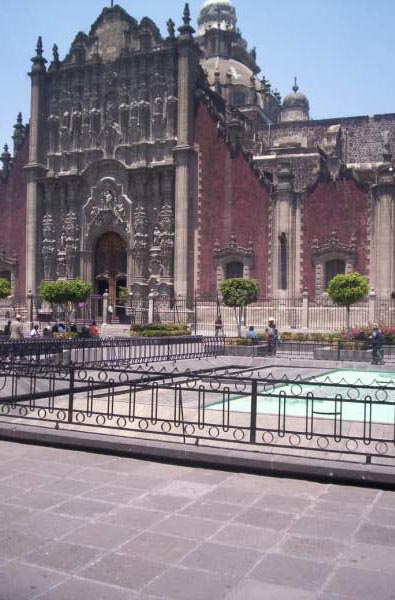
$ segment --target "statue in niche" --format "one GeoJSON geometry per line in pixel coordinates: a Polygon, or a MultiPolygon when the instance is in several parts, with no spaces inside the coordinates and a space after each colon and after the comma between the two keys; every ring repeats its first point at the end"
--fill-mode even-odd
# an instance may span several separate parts
{"type": "Polygon", "coordinates": [[[153,245],[155,248],[160,247],[161,237],[161,231],[158,226],[155,226],[153,233],[153,245]]]}
{"type": "Polygon", "coordinates": [[[97,191],[94,193],[93,200],[90,210],[90,214],[88,218],[88,233],[94,225],[102,226],[109,225],[118,224],[123,226],[128,234],[130,230],[127,213],[123,197],[118,195],[118,193],[112,188],[111,183],[105,182],[101,184],[105,186],[101,191],[97,191]]]}
{"type": "Polygon", "coordinates": [[[109,186],[108,184],[105,190],[102,195],[102,203],[105,211],[106,210],[112,211],[114,208],[114,195],[109,186]]]}
{"type": "Polygon", "coordinates": [[[174,248],[174,219],[171,205],[165,204],[162,209],[159,218],[161,225],[161,245],[162,255],[163,275],[166,277],[170,277],[174,248]]]}
{"type": "Polygon", "coordinates": [[[66,236],[64,230],[62,230],[60,237],[59,247],[59,251],[63,252],[66,248],[66,236]]]}

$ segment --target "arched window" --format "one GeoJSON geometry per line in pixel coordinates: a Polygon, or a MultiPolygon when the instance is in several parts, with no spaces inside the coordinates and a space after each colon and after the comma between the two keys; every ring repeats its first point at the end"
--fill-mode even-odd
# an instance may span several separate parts
{"type": "Polygon", "coordinates": [[[279,286],[281,290],[288,290],[288,244],[286,234],[282,233],[280,237],[280,286],[279,286]]]}
{"type": "Polygon", "coordinates": [[[337,260],[331,260],[325,263],[325,289],[328,288],[330,281],[336,276],[340,274],[345,274],[345,262],[341,260],[335,259],[337,260]]]}
{"type": "Polygon", "coordinates": [[[239,278],[243,278],[244,274],[244,267],[242,263],[238,262],[231,262],[226,265],[226,279],[239,278]]]}

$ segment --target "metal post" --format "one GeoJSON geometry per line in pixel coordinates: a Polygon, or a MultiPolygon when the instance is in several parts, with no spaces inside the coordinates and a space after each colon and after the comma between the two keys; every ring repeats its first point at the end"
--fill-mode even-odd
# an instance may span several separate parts
{"type": "Polygon", "coordinates": [[[194,335],[197,335],[197,297],[195,293],[194,300],[194,335]]]}
{"type": "Polygon", "coordinates": [[[72,365],[70,368],[69,393],[69,397],[68,414],[68,422],[70,425],[73,421],[74,400],[75,378],[75,369],[72,365]]]}
{"type": "Polygon", "coordinates": [[[251,388],[251,410],[250,433],[250,443],[255,445],[256,441],[257,415],[257,402],[258,396],[257,389],[258,385],[257,384],[257,380],[253,380],[251,388]]]}

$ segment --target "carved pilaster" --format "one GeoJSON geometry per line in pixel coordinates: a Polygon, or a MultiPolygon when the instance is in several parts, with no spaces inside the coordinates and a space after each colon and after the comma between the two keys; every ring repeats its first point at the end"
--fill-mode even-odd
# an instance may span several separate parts
{"type": "Polygon", "coordinates": [[[49,281],[54,279],[56,274],[56,249],[55,228],[54,219],[50,213],[45,213],[42,224],[42,253],[43,263],[44,279],[49,281]]]}

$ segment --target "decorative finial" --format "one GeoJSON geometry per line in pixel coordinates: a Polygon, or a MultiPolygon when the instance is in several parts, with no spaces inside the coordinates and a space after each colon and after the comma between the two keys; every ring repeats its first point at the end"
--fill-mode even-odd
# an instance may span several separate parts
{"type": "Polygon", "coordinates": [[[36,49],[36,54],[38,57],[42,57],[43,53],[43,47],[42,38],[40,35],[38,38],[36,49]]]}
{"type": "Polygon", "coordinates": [[[59,63],[59,53],[57,44],[54,44],[53,47],[52,51],[53,53],[53,62],[55,63],[59,63]]]}
{"type": "Polygon", "coordinates": [[[190,10],[189,3],[186,3],[184,8],[183,17],[183,25],[177,30],[180,32],[182,40],[186,40],[187,38],[191,39],[192,38],[195,31],[191,25],[191,15],[190,10]]]}
{"type": "Polygon", "coordinates": [[[12,137],[14,144],[14,157],[16,156],[25,139],[26,132],[26,128],[23,124],[22,114],[20,111],[17,116],[17,119],[14,125],[14,132],[12,137]]]}
{"type": "Polygon", "coordinates": [[[47,62],[45,58],[43,56],[43,47],[42,38],[43,37],[39,36],[37,42],[36,48],[36,52],[35,56],[30,60],[33,64],[32,72],[40,72],[45,71],[45,65],[47,62]]]}
{"type": "Polygon", "coordinates": [[[0,155],[0,160],[3,164],[2,172],[1,173],[3,181],[7,181],[9,175],[11,170],[11,166],[12,160],[11,156],[8,150],[8,146],[6,143],[4,146],[4,150],[1,156],[0,155]]]}
{"type": "Polygon", "coordinates": [[[111,8],[114,8],[114,0],[111,0],[111,8]]]}
{"type": "Polygon", "coordinates": [[[183,17],[183,21],[185,26],[189,26],[191,21],[191,16],[189,4],[190,3],[186,3],[184,8],[183,17]]]}
{"type": "Polygon", "coordinates": [[[298,92],[299,88],[298,84],[297,83],[297,77],[295,76],[294,80],[294,84],[293,88],[292,88],[295,94],[298,92]]]}
{"type": "Polygon", "coordinates": [[[174,21],[170,18],[167,22],[167,27],[168,33],[170,38],[175,38],[175,25],[174,21]]]}

